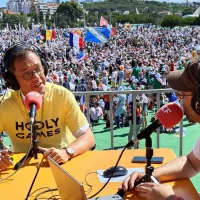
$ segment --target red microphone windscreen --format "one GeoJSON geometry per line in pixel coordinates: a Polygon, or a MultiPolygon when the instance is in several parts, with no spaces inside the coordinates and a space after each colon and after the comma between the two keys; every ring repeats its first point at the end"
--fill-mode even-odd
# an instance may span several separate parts
{"type": "Polygon", "coordinates": [[[26,95],[25,100],[25,105],[28,110],[30,110],[30,104],[33,103],[36,105],[36,109],[39,110],[42,104],[42,95],[38,94],[40,93],[34,92],[30,92],[26,95]]]}
{"type": "Polygon", "coordinates": [[[156,114],[156,119],[158,119],[166,129],[172,128],[174,126],[178,123],[180,122],[183,117],[184,114],[183,111],[179,105],[175,103],[169,103],[160,108],[156,114]]]}

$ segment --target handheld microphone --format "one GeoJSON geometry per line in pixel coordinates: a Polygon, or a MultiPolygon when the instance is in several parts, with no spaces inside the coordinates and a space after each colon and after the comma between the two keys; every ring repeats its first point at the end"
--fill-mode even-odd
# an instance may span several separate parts
{"type": "Polygon", "coordinates": [[[168,103],[159,109],[156,114],[156,120],[146,128],[139,133],[134,140],[131,140],[125,147],[127,148],[137,143],[139,140],[147,138],[158,128],[163,125],[166,129],[172,128],[174,126],[178,123],[180,122],[183,117],[183,112],[181,108],[178,104],[174,103],[168,103]]]}
{"type": "Polygon", "coordinates": [[[36,111],[39,110],[42,104],[42,95],[38,94],[40,93],[34,92],[30,92],[26,95],[25,100],[25,105],[28,110],[29,110],[30,124],[33,125],[35,117],[36,117],[36,111]]]}

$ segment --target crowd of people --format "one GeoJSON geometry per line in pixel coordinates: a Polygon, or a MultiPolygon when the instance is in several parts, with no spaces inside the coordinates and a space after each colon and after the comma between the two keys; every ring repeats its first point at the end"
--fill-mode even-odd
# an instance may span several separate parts
{"type": "MultiPolygon", "coordinates": [[[[51,41],[41,41],[38,36],[40,34],[39,30],[12,30],[5,32],[1,32],[0,41],[0,60],[1,62],[6,49],[15,43],[23,43],[39,47],[46,57],[48,61],[49,71],[46,77],[47,81],[53,83],[61,85],[71,91],[113,91],[132,90],[155,89],[159,89],[168,87],[166,77],[171,71],[184,69],[190,59],[197,57],[200,53],[200,44],[199,40],[200,36],[198,27],[184,28],[180,27],[172,30],[168,29],[154,28],[122,29],[118,30],[116,35],[109,40],[106,44],[90,43],[85,43],[84,49],[78,49],[69,45],[69,29],[56,29],[56,38],[51,41]]],[[[110,100],[108,95],[102,96],[90,96],[90,105],[85,105],[85,96],[76,96],[76,99],[83,113],[90,112],[90,122],[96,123],[101,119],[106,119],[106,128],[110,128],[110,118],[109,114],[110,106],[110,100]]],[[[129,118],[128,113],[132,108],[132,95],[113,95],[113,119],[117,128],[125,126],[129,118]]],[[[148,96],[144,94],[137,96],[138,107],[136,109],[138,131],[146,127],[147,123],[146,118],[148,109],[152,109],[155,99],[154,95],[148,96]]],[[[174,101],[178,99],[174,95],[170,94],[161,97],[161,103],[165,98],[170,99],[172,95],[174,101]]],[[[0,77],[1,84],[4,83],[3,78],[0,77]]],[[[6,91],[3,85],[2,92],[6,91]]],[[[83,37],[85,32],[83,29],[82,33],[83,37]]]]}
{"type": "MultiPolygon", "coordinates": [[[[115,129],[125,126],[126,120],[131,121],[132,112],[136,112],[137,132],[146,127],[148,110],[153,108],[155,101],[154,94],[150,95],[142,94],[136,97],[137,107],[133,108],[132,95],[118,94],[112,96],[114,104],[110,105],[110,95],[90,95],[89,105],[84,102],[86,97],[75,95],[75,99],[70,91],[111,91],[158,89],[168,87],[168,83],[174,89],[182,92],[184,110],[190,122],[199,122],[199,102],[192,107],[191,101],[196,91],[200,71],[199,67],[200,41],[199,27],[184,27],[172,29],[142,28],[136,29],[119,29],[114,37],[110,38],[106,44],[86,43],[83,49],[69,46],[68,29],[56,29],[57,37],[51,41],[41,41],[38,36],[40,30],[12,30],[5,32],[1,31],[0,42],[0,58],[4,71],[4,78],[0,77],[3,96],[8,90],[4,85],[4,79],[10,80],[8,74],[18,85],[18,89],[12,83],[10,88],[16,90],[0,105],[0,111],[5,113],[0,118],[0,131],[5,131],[10,136],[15,153],[26,151],[28,146],[29,130],[25,130],[24,122],[28,122],[27,113],[23,103],[26,95],[31,91],[36,91],[43,96],[43,102],[42,109],[38,111],[37,119],[45,126],[39,136],[40,143],[45,159],[49,156],[59,164],[67,162],[76,156],[94,148],[95,144],[94,137],[84,114],[89,113],[91,124],[98,123],[98,119],[106,119],[106,128],[110,127],[109,108],[113,105],[113,120],[116,125],[115,129]],[[37,53],[26,45],[34,45],[40,48],[46,58],[45,61],[48,65],[48,73],[45,72],[45,67],[37,53]],[[3,59],[6,49],[11,46],[10,56],[3,59]],[[14,133],[22,129],[24,133],[14,133]],[[16,42],[18,46],[12,46],[16,42]],[[60,101],[58,105],[57,98],[60,101]]],[[[155,169],[154,176],[162,181],[192,177],[198,173],[200,156],[199,149],[200,140],[198,140],[192,152],[155,169]]],[[[176,196],[170,186],[161,185],[153,183],[143,183],[136,188],[140,196],[146,199],[183,199],[176,196]]],[[[143,174],[135,172],[125,180],[120,188],[126,191],[133,188],[135,183],[143,174]]],[[[6,150],[0,152],[0,171],[14,164],[10,159],[10,151],[6,150]]],[[[161,94],[161,103],[177,101],[176,93],[161,94]]],[[[129,140],[134,136],[130,132],[128,136],[129,140]]]]}

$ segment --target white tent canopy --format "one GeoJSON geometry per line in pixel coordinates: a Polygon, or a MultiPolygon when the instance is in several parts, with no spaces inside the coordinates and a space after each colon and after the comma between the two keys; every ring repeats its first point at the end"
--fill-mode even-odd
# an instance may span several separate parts
{"type": "Polygon", "coordinates": [[[183,16],[184,18],[189,17],[199,17],[200,13],[200,7],[198,7],[196,11],[192,14],[191,15],[187,15],[183,16]]]}
{"type": "Polygon", "coordinates": [[[135,11],[137,15],[140,14],[137,8],[136,9],[135,11]]]}

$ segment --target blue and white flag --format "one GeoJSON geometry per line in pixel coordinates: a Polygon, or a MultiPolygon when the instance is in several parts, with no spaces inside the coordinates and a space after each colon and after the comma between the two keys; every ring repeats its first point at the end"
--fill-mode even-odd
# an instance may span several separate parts
{"type": "Polygon", "coordinates": [[[69,38],[70,37],[69,33],[65,33],[64,31],[63,35],[65,38],[69,38]]]}
{"type": "Polygon", "coordinates": [[[88,55],[83,52],[79,52],[79,54],[77,56],[78,61],[86,60],[88,57],[88,55]]]}
{"type": "Polygon", "coordinates": [[[78,56],[77,54],[77,59],[80,60],[84,57],[84,53],[83,52],[79,52],[78,56]]]}
{"type": "Polygon", "coordinates": [[[87,28],[85,39],[86,42],[104,43],[106,43],[110,37],[110,30],[108,28],[92,27],[87,27],[86,30],[87,28]]]}

